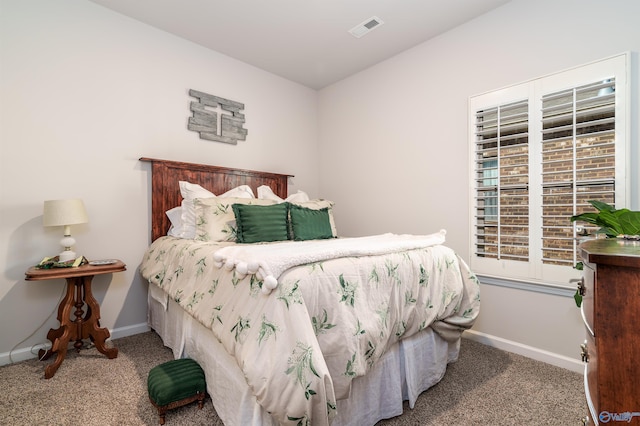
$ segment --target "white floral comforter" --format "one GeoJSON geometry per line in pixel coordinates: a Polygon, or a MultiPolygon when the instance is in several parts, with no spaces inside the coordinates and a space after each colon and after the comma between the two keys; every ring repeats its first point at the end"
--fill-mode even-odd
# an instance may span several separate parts
{"type": "Polygon", "coordinates": [[[290,268],[279,277],[277,287],[268,296],[261,292],[262,283],[255,275],[239,276],[237,271],[214,267],[213,253],[230,243],[214,243],[163,237],[149,246],[140,268],[142,275],[165,292],[204,325],[210,328],[231,355],[235,357],[259,403],[281,424],[328,425],[335,414],[336,400],[348,397],[351,380],[367,373],[388,348],[400,339],[430,327],[447,340],[456,340],[464,329],[470,328],[478,315],[480,302],[478,281],[465,264],[451,249],[441,245],[377,256],[345,257],[290,268]]]}

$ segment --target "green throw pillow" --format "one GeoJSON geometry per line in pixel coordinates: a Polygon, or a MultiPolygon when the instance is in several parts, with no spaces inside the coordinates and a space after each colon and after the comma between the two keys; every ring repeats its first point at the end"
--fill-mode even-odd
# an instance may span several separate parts
{"type": "Polygon", "coordinates": [[[314,209],[303,207],[293,204],[289,206],[290,212],[290,219],[292,235],[292,239],[299,241],[318,239],[324,239],[333,238],[332,230],[328,208],[314,209]]]}
{"type": "Polygon", "coordinates": [[[237,230],[237,243],[250,243],[280,241],[288,240],[288,226],[287,222],[289,203],[281,203],[270,205],[255,205],[233,204],[232,208],[235,214],[237,230]]]}

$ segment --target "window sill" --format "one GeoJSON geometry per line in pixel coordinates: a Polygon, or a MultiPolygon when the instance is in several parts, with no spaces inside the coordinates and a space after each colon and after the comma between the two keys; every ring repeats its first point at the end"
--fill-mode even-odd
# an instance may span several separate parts
{"type": "Polygon", "coordinates": [[[569,285],[561,285],[544,283],[529,281],[510,279],[486,275],[476,274],[481,284],[497,286],[521,290],[547,294],[564,297],[568,297],[573,298],[576,288],[569,285]]]}

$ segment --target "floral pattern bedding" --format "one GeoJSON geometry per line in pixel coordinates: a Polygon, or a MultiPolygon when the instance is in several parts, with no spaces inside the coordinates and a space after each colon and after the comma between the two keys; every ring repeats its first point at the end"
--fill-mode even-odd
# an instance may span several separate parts
{"type": "Polygon", "coordinates": [[[202,242],[162,236],[147,249],[140,270],[151,285],[156,285],[204,325],[210,328],[229,353],[234,356],[258,402],[281,424],[328,425],[335,414],[336,400],[348,397],[352,379],[367,373],[389,347],[401,339],[430,327],[448,341],[455,341],[464,330],[472,326],[479,312],[479,282],[467,266],[450,248],[442,245],[375,256],[343,257],[291,268],[280,276],[278,287],[267,296],[261,292],[262,283],[255,275],[239,276],[235,270],[214,267],[213,253],[229,243],[202,242]]]}

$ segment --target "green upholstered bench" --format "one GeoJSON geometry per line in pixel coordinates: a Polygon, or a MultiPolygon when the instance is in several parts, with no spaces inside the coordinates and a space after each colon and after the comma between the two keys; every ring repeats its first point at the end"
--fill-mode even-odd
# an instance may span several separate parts
{"type": "Polygon", "coordinates": [[[172,409],[197,401],[200,409],[203,407],[203,403],[206,396],[206,389],[205,376],[201,367],[194,360],[187,358],[165,362],[151,369],[148,376],[148,392],[150,401],[158,410],[160,425],[164,425],[167,410],[172,409]]]}

